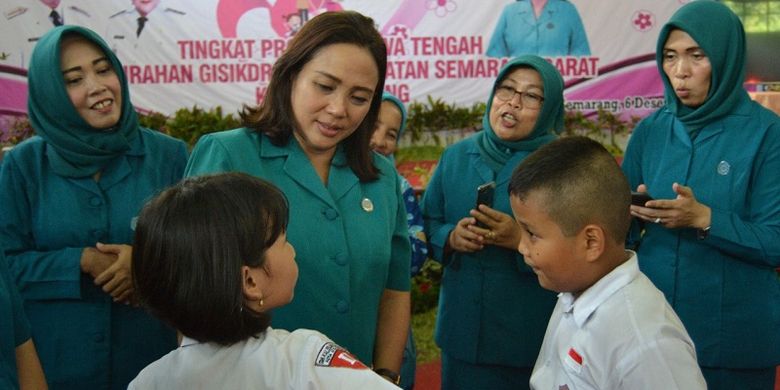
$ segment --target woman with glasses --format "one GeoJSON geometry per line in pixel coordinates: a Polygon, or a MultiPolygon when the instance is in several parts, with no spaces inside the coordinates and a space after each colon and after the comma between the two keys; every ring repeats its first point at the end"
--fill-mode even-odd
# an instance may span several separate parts
{"type": "Polygon", "coordinates": [[[527,267],[518,251],[519,229],[511,213],[507,187],[513,168],[529,154],[541,146],[554,140],[564,124],[563,81],[556,69],[541,57],[528,55],[513,59],[502,68],[488,98],[482,131],[446,149],[426,190],[422,205],[425,229],[432,251],[430,255],[444,266],[435,339],[442,351],[442,389],[528,389],[530,377],[556,297],[553,293],[541,288],[533,271],[527,267]],[[492,182],[495,188],[482,205],[477,208],[477,187],[492,182]]]}

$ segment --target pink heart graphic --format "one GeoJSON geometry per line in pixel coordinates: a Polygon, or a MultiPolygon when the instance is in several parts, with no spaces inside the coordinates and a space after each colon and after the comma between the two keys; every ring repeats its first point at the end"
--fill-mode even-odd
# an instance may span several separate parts
{"type": "MultiPolygon", "coordinates": [[[[289,15],[298,13],[297,0],[278,0],[272,5],[266,0],[220,0],[217,6],[216,16],[221,35],[225,38],[236,38],[238,21],[245,13],[258,8],[267,8],[271,16],[271,26],[279,37],[285,37],[288,30],[287,19],[289,15]]],[[[389,20],[380,30],[385,35],[392,26],[401,25],[414,30],[428,10],[423,3],[418,0],[403,0],[389,20]]],[[[315,15],[321,12],[341,9],[341,5],[332,0],[309,0],[309,14],[315,15]]]]}

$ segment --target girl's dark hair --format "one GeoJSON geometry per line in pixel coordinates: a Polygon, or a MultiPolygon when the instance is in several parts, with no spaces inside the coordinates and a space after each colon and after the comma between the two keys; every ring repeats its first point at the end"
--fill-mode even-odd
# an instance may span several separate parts
{"type": "Polygon", "coordinates": [[[132,274],[136,297],[154,315],[173,326],[185,335],[202,342],[214,342],[224,345],[232,344],[264,331],[270,324],[270,314],[253,311],[245,304],[241,266],[262,267],[265,262],[265,252],[286,229],[288,217],[287,201],[281,191],[266,181],[241,173],[226,173],[186,179],[155,197],[143,209],[137,222],[132,259],[132,274]]]}
{"type": "Polygon", "coordinates": [[[294,81],[301,70],[320,50],[329,45],[342,43],[353,44],[368,50],[376,63],[379,75],[369,111],[357,130],[343,141],[347,162],[351,169],[362,182],[378,179],[378,170],[373,163],[373,156],[369,144],[373,129],[381,104],[386,72],[386,46],[372,19],[354,11],[325,12],[306,22],[299,32],[295,34],[284,53],[277,59],[269,82],[265,99],[257,108],[244,105],[240,115],[245,126],[267,135],[275,145],[284,145],[289,141],[296,124],[291,101],[291,92],[294,81]]]}

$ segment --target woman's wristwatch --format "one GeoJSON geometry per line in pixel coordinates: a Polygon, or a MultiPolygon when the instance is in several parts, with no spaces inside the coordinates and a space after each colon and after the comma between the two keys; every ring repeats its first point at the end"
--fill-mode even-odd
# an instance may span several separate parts
{"type": "Polygon", "coordinates": [[[397,373],[389,369],[385,368],[376,368],[372,370],[379,375],[387,379],[396,385],[400,385],[400,375],[397,373]]]}

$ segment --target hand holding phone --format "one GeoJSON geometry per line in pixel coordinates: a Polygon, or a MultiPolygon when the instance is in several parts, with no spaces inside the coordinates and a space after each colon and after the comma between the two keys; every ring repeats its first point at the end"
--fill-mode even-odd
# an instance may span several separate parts
{"type": "MultiPolygon", "coordinates": [[[[483,204],[487,206],[492,208],[493,204],[493,200],[495,189],[495,182],[492,181],[481,185],[477,188],[477,199],[475,208],[479,211],[479,205],[483,204]]],[[[477,220],[477,226],[484,228],[486,228],[486,226],[477,220]]]]}
{"type": "Polygon", "coordinates": [[[631,194],[632,199],[631,201],[632,205],[640,206],[642,207],[646,207],[645,205],[647,201],[655,200],[647,193],[645,192],[640,192],[632,191],[631,194]]]}

